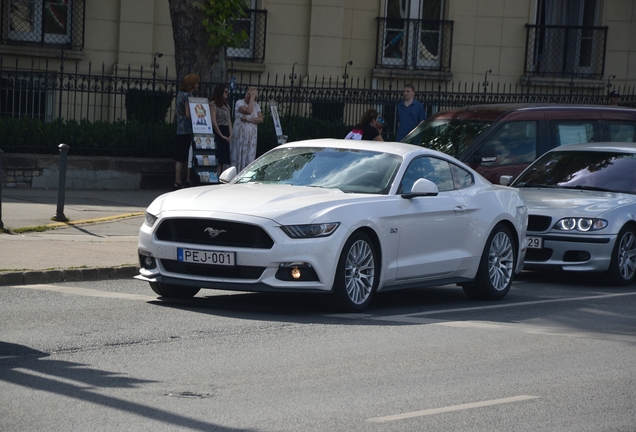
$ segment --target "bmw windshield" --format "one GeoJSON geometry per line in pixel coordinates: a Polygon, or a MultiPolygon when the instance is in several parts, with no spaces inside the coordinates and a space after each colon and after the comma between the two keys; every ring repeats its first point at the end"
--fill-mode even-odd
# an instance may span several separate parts
{"type": "Polygon", "coordinates": [[[475,138],[490,126],[493,122],[480,120],[461,120],[432,119],[423,122],[406,136],[402,141],[403,142],[417,145],[443,152],[452,156],[457,157],[473,142],[475,138]]]}
{"type": "Polygon", "coordinates": [[[513,182],[512,186],[517,188],[530,187],[551,187],[630,193],[636,193],[636,155],[630,153],[583,151],[559,151],[557,152],[549,152],[536,161],[513,182]]]}

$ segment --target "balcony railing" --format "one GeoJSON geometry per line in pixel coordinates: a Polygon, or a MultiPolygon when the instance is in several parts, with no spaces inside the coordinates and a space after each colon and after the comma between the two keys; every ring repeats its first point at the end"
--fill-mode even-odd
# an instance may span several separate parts
{"type": "Polygon", "coordinates": [[[608,27],[553,26],[549,25],[542,26],[526,24],[527,32],[525,67],[525,75],[571,78],[578,78],[599,79],[603,77],[605,62],[607,33],[608,27]]]}
{"type": "Polygon", "coordinates": [[[378,25],[377,32],[376,68],[385,68],[442,71],[450,71],[452,46],[453,26],[453,21],[434,21],[410,19],[377,18],[378,25]]]}
{"type": "Polygon", "coordinates": [[[16,45],[63,48],[81,50],[84,45],[84,32],[85,10],[84,0],[78,0],[70,2],[57,2],[41,1],[37,2],[17,1],[2,1],[0,13],[0,43],[10,45],[16,45]]]}
{"type": "Polygon", "coordinates": [[[265,57],[267,14],[266,10],[251,10],[246,10],[246,17],[240,19],[234,20],[233,24],[236,31],[245,31],[249,38],[238,47],[226,49],[226,59],[262,63],[265,57]]]}

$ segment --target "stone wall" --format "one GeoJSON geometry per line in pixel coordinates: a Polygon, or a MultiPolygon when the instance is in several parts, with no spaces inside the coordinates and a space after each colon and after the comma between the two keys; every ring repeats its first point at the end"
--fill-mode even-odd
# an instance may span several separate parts
{"type": "MultiPolygon", "coordinates": [[[[105,157],[67,156],[66,173],[66,189],[105,189],[110,190],[159,189],[170,188],[174,180],[174,162],[168,159],[125,158],[105,157]]],[[[60,176],[60,155],[12,154],[3,152],[0,156],[2,161],[2,188],[58,188],[60,176]]]]}

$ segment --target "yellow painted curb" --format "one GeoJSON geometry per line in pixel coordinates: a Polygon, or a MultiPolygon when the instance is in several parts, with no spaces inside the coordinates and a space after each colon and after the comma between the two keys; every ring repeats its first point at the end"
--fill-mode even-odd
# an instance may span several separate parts
{"type": "Polygon", "coordinates": [[[146,213],[142,212],[135,212],[133,213],[123,214],[117,215],[98,218],[79,220],[75,221],[61,222],[57,222],[45,225],[43,225],[47,228],[56,228],[60,227],[78,225],[92,223],[105,222],[115,220],[128,218],[133,217],[142,216],[146,213]]]}

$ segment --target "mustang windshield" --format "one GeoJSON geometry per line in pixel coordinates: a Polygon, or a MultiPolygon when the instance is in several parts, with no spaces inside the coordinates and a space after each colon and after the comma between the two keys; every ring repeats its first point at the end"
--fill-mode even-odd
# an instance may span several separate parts
{"type": "Polygon", "coordinates": [[[472,143],[474,139],[491,125],[491,122],[480,120],[456,120],[433,119],[422,122],[401,141],[422,146],[446,153],[452,156],[457,157],[472,143]]]}
{"type": "Polygon", "coordinates": [[[609,152],[573,151],[548,152],[530,166],[526,171],[513,182],[512,187],[555,187],[629,193],[636,194],[636,155],[628,153],[609,152]]]}
{"type": "Polygon", "coordinates": [[[386,194],[402,161],[400,157],[380,152],[346,149],[297,147],[274,149],[257,160],[232,181],[232,183],[252,183],[285,184],[297,186],[308,186],[339,189],[344,192],[357,193],[386,194]]]}

